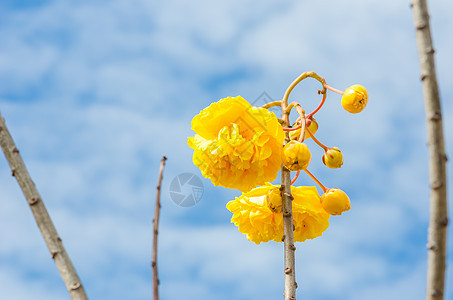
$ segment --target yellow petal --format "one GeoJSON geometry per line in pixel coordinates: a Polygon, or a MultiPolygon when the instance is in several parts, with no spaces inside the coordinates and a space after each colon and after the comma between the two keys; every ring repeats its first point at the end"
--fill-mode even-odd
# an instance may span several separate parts
{"type": "MultiPolygon", "coordinates": [[[[256,243],[266,242],[273,240],[280,243],[283,235],[283,218],[282,213],[271,210],[268,205],[267,196],[269,192],[280,187],[268,183],[264,186],[255,188],[232,201],[227,204],[227,209],[233,213],[231,222],[238,226],[239,231],[246,235],[247,239],[256,243]]],[[[321,204],[319,195],[315,187],[291,187],[291,191],[294,197],[293,204],[294,237],[295,241],[303,241],[321,236],[324,231],[328,228],[330,215],[324,210],[321,204]]]]}

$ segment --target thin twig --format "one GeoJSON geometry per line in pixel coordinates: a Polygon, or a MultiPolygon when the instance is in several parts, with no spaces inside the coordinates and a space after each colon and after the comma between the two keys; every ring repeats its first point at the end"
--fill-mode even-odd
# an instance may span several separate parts
{"type": "MultiPolygon", "coordinates": [[[[291,191],[291,172],[282,163],[281,176],[282,209],[283,215],[284,234],[283,238],[284,248],[284,262],[285,270],[284,268],[285,287],[284,294],[285,300],[291,300],[296,299],[295,262],[295,251],[293,231],[292,198],[291,191]]],[[[293,82],[286,91],[284,97],[281,102],[283,125],[282,123],[283,128],[290,126],[289,119],[290,110],[288,110],[288,98],[291,91],[297,84],[293,82]]],[[[289,143],[290,140],[288,131],[285,131],[285,144],[289,143]]]]}
{"type": "Polygon", "coordinates": [[[164,155],[161,161],[157,189],[155,207],[153,223],[153,247],[152,260],[153,282],[153,300],[159,300],[159,294],[158,287],[159,283],[157,265],[157,250],[158,232],[159,220],[161,204],[160,202],[161,186],[165,164],[165,162],[167,159],[164,155]]]}
{"type": "Polygon", "coordinates": [[[300,170],[299,169],[296,173],[296,174],[292,180],[291,183],[292,186],[298,178],[300,174],[300,170]]]}
{"type": "Polygon", "coordinates": [[[329,90],[339,94],[342,95],[345,93],[342,91],[332,87],[326,84],[325,83],[324,87],[329,90]]]}
{"type": "MultiPolygon", "coordinates": [[[[295,251],[293,231],[294,229],[292,209],[292,203],[293,197],[291,194],[291,176],[290,171],[282,164],[281,177],[282,199],[283,222],[284,230],[283,243],[284,241],[284,254],[285,268],[284,272],[285,276],[285,293],[284,291],[285,300],[295,300],[297,284],[295,280],[295,251]]],[[[312,71],[308,71],[303,73],[292,82],[287,89],[281,102],[282,112],[283,128],[290,126],[289,119],[290,110],[288,110],[288,99],[291,92],[301,81],[309,77],[316,79],[323,85],[323,89],[320,93],[325,93],[326,89],[324,85],[326,84],[325,79],[321,77],[316,73],[312,71]]],[[[290,141],[289,132],[285,130],[285,144],[290,141]]],[[[299,104],[295,107],[297,108],[301,109],[299,104]]],[[[301,130],[301,136],[305,132],[301,130]]],[[[300,120],[303,122],[306,120],[300,120]]]]}
{"type": "Polygon", "coordinates": [[[412,2],[415,30],[420,63],[421,77],[427,123],[427,127],[429,154],[429,175],[431,188],[430,195],[430,220],[428,234],[428,260],[426,300],[439,300],[444,299],[445,276],[446,262],[446,246],[448,218],[447,211],[447,203],[446,158],[443,134],[442,115],[438,85],[436,75],[434,59],[434,49],[432,43],[428,9],[426,0],[415,0],[412,2]]]}
{"type": "Polygon", "coordinates": [[[4,118],[0,115],[0,145],[12,170],[12,174],[16,179],[31,209],[32,213],[56,265],[67,289],[72,300],[88,300],[87,296],[74,267],[65,249],[40,195],[35,185],[30,176],[15,144],[6,126],[4,118]]]}
{"type": "Polygon", "coordinates": [[[324,194],[327,190],[327,189],[311,172],[306,169],[303,170],[317,183],[322,190],[324,194]]]}
{"type": "Polygon", "coordinates": [[[279,106],[280,106],[281,102],[281,100],[277,100],[279,101],[275,101],[268,103],[264,104],[266,105],[261,106],[261,108],[268,109],[272,107],[279,106]]]}
{"type": "Polygon", "coordinates": [[[308,125],[305,129],[309,135],[313,140],[317,144],[326,151],[328,150],[328,147],[327,147],[323,144],[316,138],[315,138],[313,133],[311,133],[310,128],[309,130],[308,125]]]}
{"type": "Polygon", "coordinates": [[[297,104],[296,109],[300,116],[299,118],[300,118],[301,125],[300,136],[298,141],[301,143],[305,140],[305,136],[306,122],[305,112],[301,107],[299,104],[297,104]]]}
{"type": "Polygon", "coordinates": [[[325,79],[313,71],[309,71],[303,73],[297,78],[293,81],[287,89],[282,100],[283,103],[286,103],[285,108],[286,109],[289,96],[289,95],[295,86],[303,80],[309,77],[313,78],[317,80],[323,85],[323,91],[322,89],[321,93],[325,93],[326,91],[325,83],[326,85],[325,79]]]}
{"type": "MultiPolygon", "coordinates": [[[[324,93],[321,101],[317,108],[313,111],[307,115],[306,114],[306,119],[311,119],[313,115],[317,113],[322,107],[324,104],[326,99],[327,93],[324,93]]],[[[321,93],[320,91],[317,92],[321,93]]]]}

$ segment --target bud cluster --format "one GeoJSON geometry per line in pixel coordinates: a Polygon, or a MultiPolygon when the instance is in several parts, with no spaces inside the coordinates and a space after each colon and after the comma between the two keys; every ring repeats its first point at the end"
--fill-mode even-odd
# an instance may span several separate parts
{"type": "MultiPolygon", "coordinates": [[[[310,138],[317,144],[324,149],[324,153],[322,159],[323,164],[332,169],[339,169],[343,164],[343,155],[341,151],[338,147],[328,147],[321,143],[315,136],[319,128],[319,123],[314,119],[313,115],[319,111],[325,102],[326,96],[324,91],[323,99],[316,110],[305,116],[303,109],[301,114],[299,109],[298,111],[300,115],[296,122],[292,126],[292,128],[284,128],[288,133],[290,140],[283,148],[282,157],[282,162],[288,170],[298,172],[292,183],[295,182],[301,170],[306,172],[320,185],[324,192],[321,198],[321,203],[326,212],[332,215],[339,215],[350,209],[350,201],[348,196],[341,190],[337,188],[325,188],[312,174],[308,172],[307,168],[311,161],[312,156],[309,147],[303,141],[310,138]]],[[[325,88],[333,91],[342,94],[341,104],[344,109],[351,113],[359,113],[364,109],[368,102],[368,92],[362,85],[354,85],[348,88],[343,92],[330,87],[324,84],[325,88]]]]}
{"type": "Polygon", "coordinates": [[[281,166],[282,172],[297,172],[291,183],[293,186],[302,170],[311,177],[324,192],[320,197],[315,187],[291,187],[295,242],[320,236],[329,225],[328,218],[332,215],[340,215],[351,208],[351,202],[346,193],[338,188],[326,188],[308,169],[313,156],[306,142],[318,144],[324,151],[321,160],[328,168],[335,169],[341,168],[343,164],[343,155],[339,147],[327,147],[318,140],[319,125],[314,116],[322,107],[326,100],[328,90],[342,95],[341,106],[350,113],[360,113],[366,106],[369,98],[367,90],[362,85],[353,85],[343,92],[327,85],[324,79],[314,72],[304,72],[288,88],[282,100],[272,102],[260,107],[254,107],[240,96],[224,98],[201,111],[192,121],[192,129],[198,134],[188,139],[188,145],[195,150],[193,158],[194,164],[198,166],[205,177],[210,178],[214,185],[242,190],[243,194],[227,204],[227,209],[233,213],[232,221],[247,238],[256,243],[282,240],[282,190],[285,186],[276,186],[269,183],[276,179],[281,166]],[[318,94],[322,94],[322,100],[316,109],[307,115],[301,105],[295,101],[288,105],[288,98],[291,91],[298,83],[309,77],[319,80],[323,88],[318,94]],[[282,119],[278,119],[269,109],[275,106],[280,106],[283,112],[282,119]],[[294,108],[298,114],[296,122],[289,126],[289,115],[294,108]],[[284,144],[285,132],[288,142],[284,144]]]}

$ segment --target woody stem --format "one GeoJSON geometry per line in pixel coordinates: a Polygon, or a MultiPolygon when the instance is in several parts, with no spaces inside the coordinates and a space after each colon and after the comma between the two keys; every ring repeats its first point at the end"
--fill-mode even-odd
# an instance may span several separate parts
{"type": "MultiPolygon", "coordinates": [[[[284,267],[285,289],[284,293],[285,297],[285,300],[295,299],[296,293],[295,268],[295,251],[293,231],[292,198],[291,191],[291,184],[290,171],[282,163],[281,176],[282,208],[283,218],[283,228],[284,234],[282,238],[284,245],[284,261],[285,269],[284,267]]],[[[282,114],[283,124],[283,128],[289,127],[289,111],[287,111],[287,99],[290,93],[287,93],[286,98],[283,99],[281,103],[283,115],[282,114]]],[[[285,144],[287,144],[290,140],[288,131],[285,131],[285,144]]]]}
{"type": "Polygon", "coordinates": [[[261,106],[261,108],[265,108],[266,109],[277,106],[281,106],[281,100],[276,101],[270,102],[266,104],[261,106]]]}
{"type": "MultiPolygon", "coordinates": [[[[300,116],[301,123],[301,127],[300,136],[298,141],[301,143],[303,142],[305,138],[306,120],[305,115],[305,111],[302,109],[298,110],[298,112],[300,116]]],[[[300,104],[299,107],[295,107],[297,108],[295,109],[300,108],[300,104]]]]}
{"type": "MultiPolygon", "coordinates": [[[[293,228],[292,201],[293,197],[291,194],[291,184],[290,171],[282,164],[281,178],[282,200],[283,223],[284,227],[284,234],[283,238],[284,246],[284,256],[285,268],[284,272],[285,280],[285,300],[294,300],[296,296],[295,265],[295,252],[293,228]]],[[[321,77],[312,71],[303,73],[291,83],[285,92],[283,99],[281,101],[283,128],[288,128],[290,124],[289,120],[288,99],[291,92],[298,83],[307,78],[311,77],[319,81],[323,86],[322,92],[326,93],[325,83],[325,79],[321,77]]],[[[285,144],[290,141],[288,130],[285,133],[285,144]]]]}

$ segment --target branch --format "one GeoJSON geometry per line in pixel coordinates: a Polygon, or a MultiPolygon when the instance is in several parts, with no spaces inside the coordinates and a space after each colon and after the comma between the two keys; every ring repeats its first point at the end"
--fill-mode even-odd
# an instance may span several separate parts
{"type": "MultiPolygon", "coordinates": [[[[286,109],[288,105],[288,99],[291,92],[294,88],[299,83],[303,80],[309,77],[313,78],[320,82],[323,86],[323,90],[319,92],[325,94],[326,92],[326,84],[325,79],[313,71],[309,71],[303,73],[297,78],[293,81],[287,89],[282,100],[282,109],[286,109]]],[[[283,119],[288,123],[289,126],[289,114],[287,115],[288,119],[287,120],[283,119]]],[[[285,119],[285,115],[284,113],[284,117],[285,119]]]]}
{"type": "Polygon", "coordinates": [[[165,161],[168,159],[164,156],[162,157],[160,168],[158,182],[156,199],[154,216],[153,223],[153,247],[152,260],[153,282],[153,299],[158,300],[159,298],[158,287],[159,283],[157,267],[157,245],[158,231],[160,211],[161,206],[160,201],[161,186],[165,164],[165,161]]]}
{"type": "MultiPolygon", "coordinates": [[[[285,300],[295,300],[297,285],[295,279],[295,252],[296,248],[294,244],[294,239],[293,232],[294,228],[292,210],[292,203],[293,197],[291,194],[291,184],[290,171],[284,166],[282,166],[281,176],[282,176],[281,188],[282,196],[282,205],[284,233],[283,239],[284,245],[284,257],[285,267],[284,271],[285,275],[285,293],[284,291],[285,300]]],[[[289,142],[288,132],[286,132],[286,142],[289,142]]]]}
{"type": "Polygon", "coordinates": [[[0,145],[12,170],[12,174],[16,179],[30,207],[36,222],[51,254],[67,289],[72,300],[86,300],[88,299],[80,280],[70,259],[54,226],[42,199],[35,185],[30,176],[15,144],[6,126],[4,118],[0,115],[0,145]]]}
{"type": "MultiPolygon", "coordinates": [[[[284,271],[285,281],[285,289],[284,294],[285,300],[295,300],[297,285],[295,279],[295,251],[293,231],[294,223],[293,224],[292,205],[293,196],[291,194],[291,172],[282,163],[281,176],[282,209],[283,217],[283,222],[284,234],[282,239],[284,243],[284,261],[285,267],[284,271]]],[[[295,85],[289,87],[281,104],[283,113],[282,118],[284,121],[282,125],[284,128],[289,126],[289,115],[290,113],[287,109],[287,101],[290,91],[295,85]]],[[[290,141],[288,130],[285,133],[285,144],[290,141]]],[[[303,134],[302,130],[300,134],[303,134]]]]}
{"type": "Polygon", "coordinates": [[[414,20],[414,24],[416,29],[416,38],[420,62],[421,76],[427,122],[427,127],[429,154],[429,174],[431,190],[430,193],[430,220],[428,234],[428,250],[427,291],[426,300],[439,300],[444,299],[445,273],[446,265],[446,242],[448,219],[447,213],[446,158],[443,134],[442,114],[434,60],[434,51],[432,43],[427,2],[426,0],[414,0],[412,3],[414,20]]]}
{"type": "MultiPolygon", "coordinates": [[[[290,171],[282,164],[281,177],[282,207],[284,232],[283,240],[284,244],[285,278],[285,300],[295,300],[297,284],[295,280],[295,252],[296,248],[294,244],[294,239],[293,232],[294,228],[292,210],[292,203],[293,197],[291,194],[291,176],[290,171]]],[[[326,93],[325,80],[316,73],[312,71],[302,73],[292,82],[285,92],[283,99],[281,100],[282,114],[282,124],[283,128],[288,128],[290,124],[289,121],[289,117],[292,106],[295,106],[299,114],[303,111],[300,105],[295,102],[288,105],[289,96],[294,87],[303,80],[309,77],[316,79],[323,85],[322,93],[326,93]]],[[[289,142],[290,140],[288,131],[286,131],[285,144],[289,142]]],[[[301,135],[303,135],[305,131],[301,130],[301,135]]],[[[302,120],[303,123],[306,120],[302,120]]]]}
{"type": "Polygon", "coordinates": [[[277,100],[279,101],[274,101],[266,104],[262,106],[261,107],[261,108],[268,109],[272,107],[279,106],[281,106],[281,100],[277,100]]]}

